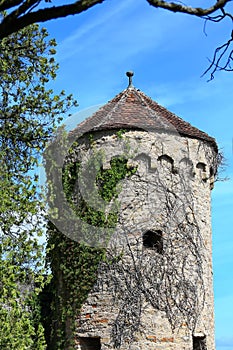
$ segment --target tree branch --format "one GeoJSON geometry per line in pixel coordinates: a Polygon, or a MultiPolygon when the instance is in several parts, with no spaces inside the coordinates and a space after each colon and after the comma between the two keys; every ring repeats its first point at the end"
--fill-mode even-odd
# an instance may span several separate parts
{"type": "MultiPolygon", "coordinates": [[[[2,0],[0,3],[0,11],[12,9],[14,10],[4,18],[0,24],[0,39],[1,39],[31,24],[38,22],[44,22],[49,20],[68,16],[78,14],[100,3],[104,2],[104,0],[81,0],[65,5],[49,7],[45,7],[36,11],[32,12],[32,9],[37,7],[41,2],[41,0],[35,1],[37,0],[2,0]],[[28,11],[30,8],[30,14],[28,11]]],[[[146,0],[153,7],[166,9],[172,12],[184,13],[200,17],[204,17],[209,16],[219,10],[222,10],[230,0],[217,0],[214,5],[207,8],[203,8],[187,6],[179,3],[165,1],[163,0],[146,0]]]]}
{"type": "Polygon", "coordinates": [[[23,13],[24,15],[28,10],[32,10],[34,7],[38,6],[41,1],[42,0],[27,0],[29,1],[25,2],[22,4],[14,11],[12,13],[8,15],[8,19],[12,18],[12,19],[20,17],[23,13]]]}
{"type": "MultiPolygon", "coordinates": [[[[91,8],[96,5],[104,2],[106,0],[74,0],[69,5],[64,1],[65,5],[55,6],[45,5],[44,9],[37,7],[43,3],[50,3],[50,0],[0,0],[0,11],[9,11],[4,17],[3,15],[0,24],[0,40],[32,24],[51,20],[81,13],[91,8]]],[[[233,15],[225,10],[226,5],[233,0],[213,0],[213,5],[206,8],[187,6],[176,0],[178,2],[173,2],[162,0],[146,0],[150,5],[156,8],[161,8],[176,13],[176,12],[198,17],[204,19],[206,26],[207,21],[216,22],[220,22],[228,18],[233,22],[233,15]]],[[[233,58],[233,51],[230,51],[233,41],[233,37],[231,32],[231,38],[215,50],[214,56],[212,62],[210,59],[210,65],[204,74],[210,73],[211,75],[210,80],[213,79],[214,73],[219,70],[232,71],[231,65],[233,58]],[[228,54],[227,61],[225,59],[228,54]]],[[[205,32],[205,25],[204,27],[204,34],[205,32]]]]}
{"type": "Polygon", "coordinates": [[[0,11],[4,11],[11,8],[21,4],[21,2],[22,4],[24,0],[9,0],[7,1],[3,0],[1,1],[0,2],[0,11]]]}
{"type": "Polygon", "coordinates": [[[215,12],[220,9],[224,8],[228,2],[232,1],[230,0],[217,0],[215,4],[212,6],[208,8],[192,7],[188,6],[178,3],[169,2],[161,0],[147,0],[148,3],[153,7],[166,9],[172,12],[177,12],[184,13],[200,17],[206,16],[211,14],[215,12]]]}
{"type": "MultiPolygon", "coordinates": [[[[53,19],[64,17],[71,15],[78,14],[94,6],[94,5],[102,3],[105,0],[82,0],[80,1],[75,1],[74,3],[66,5],[49,7],[33,12],[27,13],[21,16],[22,17],[17,17],[17,10],[6,16],[2,21],[0,25],[0,39],[1,39],[13,33],[18,31],[31,24],[40,22],[44,22],[53,19]]],[[[14,3],[14,1],[11,2],[14,3]]]]}
{"type": "Polygon", "coordinates": [[[212,59],[209,66],[202,75],[203,76],[207,74],[208,73],[210,73],[210,79],[207,81],[213,80],[216,72],[221,70],[226,71],[233,71],[233,66],[232,68],[231,64],[233,60],[232,54],[233,56],[233,50],[231,50],[228,55],[228,51],[233,41],[233,37],[231,37],[227,42],[220,46],[216,48],[212,59]],[[222,63],[222,60],[223,62],[226,55],[228,57],[226,61],[222,63]]]}

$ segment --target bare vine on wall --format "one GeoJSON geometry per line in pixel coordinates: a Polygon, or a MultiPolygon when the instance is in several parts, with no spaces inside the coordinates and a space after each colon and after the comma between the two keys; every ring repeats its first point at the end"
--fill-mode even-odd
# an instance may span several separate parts
{"type": "MultiPolygon", "coordinates": [[[[175,162],[170,155],[165,152],[165,145],[157,140],[156,163],[150,156],[153,146],[145,148],[145,152],[139,153],[143,147],[140,140],[136,142],[133,133],[129,133],[129,139],[123,134],[109,136],[109,146],[113,138],[116,149],[112,151],[115,156],[107,157],[101,150],[107,153],[108,147],[105,138],[97,144],[94,139],[78,144],[68,156],[63,169],[63,187],[68,200],[79,217],[85,223],[107,229],[107,248],[95,249],[80,246],[79,242],[67,241],[61,234],[57,239],[62,248],[57,257],[57,265],[53,267],[60,277],[59,269],[64,272],[63,282],[70,300],[65,299],[60,302],[66,305],[74,330],[77,314],[81,307],[80,299],[84,304],[93,283],[92,293],[101,295],[104,291],[111,296],[116,312],[111,325],[111,340],[114,347],[119,348],[126,343],[132,343],[139,332],[143,332],[143,316],[145,309],[149,307],[163,314],[170,324],[172,330],[178,329],[184,322],[190,333],[194,331],[205,302],[205,282],[203,278],[203,268],[206,264],[206,247],[203,237],[203,225],[200,221],[199,195],[193,191],[193,183],[198,182],[203,188],[210,186],[218,164],[217,159],[213,159],[213,153],[210,146],[201,145],[197,152],[205,155],[206,162],[214,165],[211,171],[203,161],[193,164],[188,145],[183,148],[185,156],[175,162]],[[89,169],[91,176],[96,179],[92,184],[95,188],[88,198],[86,187],[88,174],[85,169],[89,169]],[[90,270],[89,260],[92,255],[95,266],[91,266],[93,272],[87,288],[85,280],[90,270]],[[89,166],[80,172],[83,154],[85,158],[89,151],[89,166]],[[104,202],[97,209],[95,197],[91,198],[93,192],[99,201],[101,197],[104,202]],[[98,253],[98,259],[93,258],[98,253]],[[94,201],[95,206],[89,205],[94,201]]],[[[90,232],[78,232],[80,239],[90,232]]],[[[151,136],[146,136],[149,143],[151,136]]],[[[86,226],[79,226],[80,231],[86,226]]],[[[59,339],[64,338],[64,331],[59,339]]]]}
{"type": "MultiPolygon", "coordinates": [[[[150,212],[150,217],[139,223],[136,228],[129,225],[130,220],[126,208],[120,213],[121,231],[116,239],[111,241],[107,253],[107,259],[100,264],[98,281],[95,287],[94,293],[105,288],[109,291],[119,311],[112,328],[112,341],[115,348],[119,348],[124,342],[130,343],[134,341],[135,335],[140,330],[142,310],[149,304],[156,310],[164,312],[173,330],[185,322],[190,330],[194,330],[197,321],[204,304],[205,297],[203,279],[204,249],[205,249],[195,212],[194,200],[188,179],[192,176],[192,169],[186,161],[186,168],[175,174],[169,173],[165,166],[161,167],[160,171],[155,171],[150,180],[138,172],[128,179],[125,183],[125,189],[134,194],[138,184],[144,181],[146,185],[144,189],[144,204],[150,212]],[[158,249],[156,242],[149,247],[143,245],[143,229],[159,229],[161,233],[162,249],[158,249]],[[159,221],[157,209],[156,218],[151,193],[158,192],[158,188],[162,189],[158,199],[160,203],[161,213],[159,221]]],[[[130,201],[130,206],[134,205],[135,199],[130,201]]]]}

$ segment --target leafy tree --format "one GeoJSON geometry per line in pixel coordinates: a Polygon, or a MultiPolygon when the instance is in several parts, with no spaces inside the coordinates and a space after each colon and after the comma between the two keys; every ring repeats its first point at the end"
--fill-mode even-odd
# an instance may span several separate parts
{"type": "Polygon", "coordinates": [[[76,103],[71,95],[66,96],[63,90],[60,94],[54,94],[52,89],[48,88],[48,83],[56,77],[57,65],[54,58],[56,44],[54,40],[48,40],[48,32],[35,24],[3,39],[0,43],[0,161],[0,219],[1,223],[0,238],[0,349],[31,349],[40,350],[45,349],[45,343],[42,326],[40,322],[40,312],[38,304],[38,295],[45,282],[44,275],[44,258],[42,246],[38,241],[38,236],[42,236],[45,223],[44,214],[44,206],[38,183],[38,177],[35,171],[40,154],[50,138],[61,115],[76,103]]]}
{"type": "MultiPolygon", "coordinates": [[[[0,0],[0,11],[8,11],[8,14],[2,18],[0,25],[0,39],[5,37],[26,27],[31,24],[38,22],[44,22],[53,19],[64,17],[81,13],[91,8],[96,5],[104,2],[106,0],[81,0],[77,1],[71,0],[67,5],[67,1],[63,0],[63,5],[53,5],[58,2],[55,0],[0,0]]],[[[168,0],[145,0],[149,4],[155,8],[161,8],[176,13],[181,13],[186,14],[203,19],[204,21],[221,22],[233,19],[232,9],[228,6],[232,0],[210,0],[210,6],[196,7],[192,6],[191,0],[187,5],[179,1],[172,2],[168,0]]],[[[210,72],[210,79],[213,79],[215,72],[219,70],[232,71],[233,69],[231,66],[233,55],[232,45],[233,41],[233,36],[230,29],[229,37],[223,44],[216,48],[214,55],[206,72],[210,72]]]]}

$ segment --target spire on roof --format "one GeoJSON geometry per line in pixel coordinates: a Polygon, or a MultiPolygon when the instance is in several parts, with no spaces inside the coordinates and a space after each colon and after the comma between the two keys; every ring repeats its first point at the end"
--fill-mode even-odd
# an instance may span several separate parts
{"type": "Polygon", "coordinates": [[[134,72],[132,71],[127,71],[126,74],[129,79],[129,83],[128,88],[132,88],[133,86],[132,82],[132,78],[134,74],[134,72]]]}

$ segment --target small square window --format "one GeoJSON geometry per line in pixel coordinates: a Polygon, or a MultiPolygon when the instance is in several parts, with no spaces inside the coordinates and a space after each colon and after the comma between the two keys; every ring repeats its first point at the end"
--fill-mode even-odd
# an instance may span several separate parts
{"type": "Polygon", "coordinates": [[[157,230],[153,231],[149,230],[143,234],[143,246],[146,248],[152,249],[156,251],[157,253],[162,254],[163,252],[163,241],[162,232],[161,230],[157,230]]]}
{"type": "Polygon", "coordinates": [[[80,349],[83,350],[101,350],[101,346],[100,337],[80,337],[78,338],[80,349]]]}
{"type": "Polygon", "coordinates": [[[207,350],[206,341],[206,337],[204,336],[193,336],[193,350],[207,350]]]}

